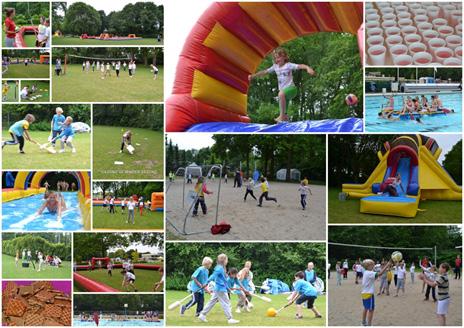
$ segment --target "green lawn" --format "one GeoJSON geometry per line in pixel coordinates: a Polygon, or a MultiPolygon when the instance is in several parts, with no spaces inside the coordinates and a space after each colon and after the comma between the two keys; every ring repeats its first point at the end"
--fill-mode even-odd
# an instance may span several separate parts
{"type": "Polygon", "coordinates": [[[15,258],[6,254],[2,254],[2,270],[4,279],[31,279],[35,280],[40,279],[71,279],[71,262],[67,261],[63,261],[61,267],[59,268],[48,266],[46,266],[44,270],[37,272],[37,263],[35,271],[32,265],[28,268],[23,268],[21,265],[21,260],[18,264],[18,267],[15,266],[15,258]]]}
{"type": "MultiPolygon", "coordinates": [[[[322,315],[322,318],[315,318],[313,312],[304,308],[303,315],[303,319],[299,320],[295,319],[296,310],[294,305],[281,311],[276,317],[266,317],[266,310],[271,307],[278,309],[287,303],[286,297],[289,295],[265,295],[273,299],[270,304],[256,298],[252,299],[253,308],[252,312],[236,314],[235,311],[238,299],[236,295],[232,295],[231,302],[234,319],[240,320],[239,326],[325,326],[326,322],[326,298],[324,295],[317,298],[315,305],[322,315]]],[[[179,313],[179,307],[166,313],[167,326],[227,326],[227,321],[220,305],[216,304],[212,311],[207,316],[208,323],[204,323],[195,318],[195,308],[188,309],[182,318],[179,313]]],[[[187,296],[187,292],[173,291],[167,291],[166,296],[166,306],[187,296]]],[[[205,305],[211,297],[207,294],[205,297],[205,305]]],[[[184,305],[189,301],[184,301],[184,305]]]]}
{"type": "Polygon", "coordinates": [[[30,64],[27,66],[21,63],[19,64],[12,64],[8,65],[8,70],[3,74],[3,78],[49,78],[49,70],[50,68],[48,64],[30,64]]]}
{"type": "MultiPolygon", "coordinates": [[[[2,101],[6,102],[18,102],[19,94],[19,85],[17,86],[15,81],[7,81],[8,85],[9,85],[9,89],[5,100],[2,101]]],[[[2,85],[4,82],[5,81],[2,81],[2,85]]]]}
{"type": "MultiPolygon", "coordinates": [[[[35,47],[35,44],[36,38],[35,34],[28,34],[24,35],[24,40],[26,44],[26,46],[31,48],[35,47]]],[[[4,45],[5,36],[5,32],[6,31],[2,30],[2,41],[4,45]]],[[[9,47],[8,49],[10,49],[9,47]]]]}
{"type": "Polygon", "coordinates": [[[126,151],[119,153],[121,142],[122,130],[126,131],[126,128],[105,126],[93,126],[93,169],[94,179],[137,179],[142,180],[163,178],[163,154],[164,140],[162,132],[136,128],[130,128],[133,134],[132,143],[135,148],[135,152],[132,156],[126,151]],[[123,162],[123,165],[116,165],[115,162],[123,162]]]}
{"type": "Polygon", "coordinates": [[[462,202],[458,201],[421,201],[419,204],[419,210],[415,218],[406,218],[390,216],[376,215],[359,213],[360,203],[359,199],[349,199],[345,201],[339,201],[338,195],[341,190],[337,188],[329,188],[328,195],[328,213],[329,223],[337,223],[341,224],[360,223],[379,224],[377,223],[400,224],[433,223],[442,224],[450,224],[461,223],[462,213],[462,202]]]}
{"type": "Polygon", "coordinates": [[[115,214],[109,214],[108,208],[104,208],[101,206],[93,206],[93,228],[100,229],[134,230],[152,230],[154,229],[163,230],[163,212],[160,212],[145,210],[143,216],[139,215],[138,210],[135,214],[135,224],[127,224],[127,209],[125,210],[124,215],[121,212],[121,207],[115,207],[115,214]]]}
{"type": "Polygon", "coordinates": [[[91,72],[87,73],[83,72],[81,65],[68,65],[66,75],[57,77],[55,74],[52,79],[53,91],[53,101],[98,102],[163,102],[163,68],[159,68],[158,76],[156,80],[153,79],[153,74],[148,67],[138,64],[134,78],[130,78],[127,71],[121,70],[119,78],[116,78],[115,72],[112,72],[112,76],[102,79],[99,71],[91,72]]]}
{"type": "MultiPolygon", "coordinates": [[[[77,150],[77,153],[71,153],[70,147],[65,147],[66,152],[53,154],[49,153],[45,150],[41,150],[38,146],[26,141],[24,149],[25,154],[18,154],[18,145],[12,146],[5,146],[3,149],[3,169],[15,170],[36,169],[44,170],[51,169],[61,170],[63,169],[90,170],[90,145],[91,141],[90,134],[86,133],[80,133],[75,135],[73,142],[77,150]]],[[[47,131],[31,131],[30,134],[32,138],[40,143],[46,143],[50,133],[47,131]]],[[[2,131],[2,140],[10,140],[11,138],[7,130],[2,131]]],[[[59,140],[56,146],[57,151],[61,148],[59,140]]],[[[3,126],[7,129],[9,127],[3,126]]]]}
{"type": "MultiPolygon", "coordinates": [[[[111,278],[107,273],[107,270],[103,269],[91,271],[78,271],[78,273],[92,280],[103,283],[109,286],[119,290],[122,292],[127,292],[121,287],[123,277],[121,273],[122,269],[113,269],[113,274],[111,278]]],[[[139,292],[152,292],[154,284],[160,280],[161,276],[160,272],[156,270],[134,269],[136,277],[135,285],[139,292]]],[[[74,287],[76,291],[85,291],[78,285],[74,282],[74,287]]]]}
{"type": "Polygon", "coordinates": [[[31,86],[35,84],[37,86],[38,90],[38,91],[33,94],[28,99],[22,100],[24,99],[20,99],[21,102],[49,102],[50,100],[50,85],[49,81],[45,81],[37,80],[39,81],[28,80],[25,80],[21,81],[21,88],[27,85],[29,86],[29,90],[31,90],[31,86]]]}
{"type": "Polygon", "coordinates": [[[120,46],[143,45],[148,45],[150,46],[161,45],[164,43],[160,43],[154,38],[145,38],[137,40],[112,41],[105,40],[85,39],[81,39],[78,37],[53,37],[52,40],[53,46],[70,45],[78,45],[76,46],[85,45],[115,45],[120,46]]]}

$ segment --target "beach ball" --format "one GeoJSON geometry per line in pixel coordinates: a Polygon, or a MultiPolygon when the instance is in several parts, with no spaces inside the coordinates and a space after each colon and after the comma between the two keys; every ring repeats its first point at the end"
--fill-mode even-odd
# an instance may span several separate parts
{"type": "Polygon", "coordinates": [[[391,256],[392,260],[395,262],[400,262],[402,259],[402,253],[398,251],[394,251],[391,256]]]}
{"type": "Polygon", "coordinates": [[[357,105],[358,101],[358,99],[356,95],[352,94],[348,94],[345,99],[346,104],[349,106],[353,106],[357,105]]]}
{"type": "Polygon", "coordinates": [[[269,317],[274,317],[278,314],[277,313],[276,309],[271,307],[272,308],[268,308],[266,312],[266,315],[269,317]]]}

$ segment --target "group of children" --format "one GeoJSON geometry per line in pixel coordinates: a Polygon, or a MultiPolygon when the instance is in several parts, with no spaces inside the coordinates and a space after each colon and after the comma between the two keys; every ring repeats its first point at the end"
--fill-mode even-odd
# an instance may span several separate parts
{"type": "Polygon", "coordinates": [[[23,249],[21,256],[19,250],[16,251],[15,260],[15,265],[17,269],[19,265],[20,259],[24,262],[32,264],[35,270],[35,263],[37,263],[37,272],[43,271],[47,265],[48,266],[58,268],[61,266],[62,260],[58,256],[54,255],[45,255],[40,251],[35,251],[35,259],[32,258],[32,254],[33,254],[31,250],[23,249]]]}
{"type": "MultiPolygon", "coordinates": [[[[234,319],[232,314],[231,295],[234,294],[238,297],[235,313],[251,312],[253,308],[252,299],[256,287],[253,282],[253,274],[251,270],[252,265],[252,261],[246,261],[242,269],[232,268],[227,269],[228,262],[228,258],[226,254],[221,254],[217,256],[216,264],[211,275],[208,273],[214,263],[211,257],[204,257],[202,261],[202,265],[195,270],[187,287],[193,298],[186,305],[182,305],[180,309],[180,315],[183,316],[186,311],[196,305],[195,315],[201,322],[207,322],[207,316],[218,302],[221,306],[229,324],[238,324],[239,320],[234,319]],[[211,298],[205,306],[205,293],[211,294],[211,298]]],[[[313,304],[318,295],[318,291],[309,280],[317,278],[312,266],[308,264],[308,270],[297,272],[294,276],[293,292],[288,299],[287,307],[295,302],[297,309],[295,319],[303,319],[302,308],[305,303],[318,319],[322,316],[313,304]]]]}
{"type": "MultiPolygon", "coordinates": [[[[14,18],[16,15],[16,10],[13,8],[5,8],[5,18],[4,22],[5,40],[4,47],[11,48],[20,46],[16,44],[16,37],[18,33],[21,33],[19,27],[15,23],[14,18]]],[[[38,48],[44,47],[50,49],[51,33],[50,19],[40,15],[39,24],[34,31],[36,39],[34,46],[38,48]]]]}
{"type": "MultiPolygon", "coordinates": [[[[82,72],[88,73],[98,71],[101,75],[101,79],[112,77],[114,72],[116,78],[119,78],[121,70],[125,72],[127,71],[130,78],[133,78],[135,75],[137,66],[135,60],[130,59],[127,64],[126,61],[120,62],[122,61],[99,61],[99,60],[91,62],[88,60],[82,62],[82,72]]],[[[55,71],[58,77],[61,72],[61,60],[57,59],[55,67],[55,71]]],[[[150,64],[151,71],[154,75],[154,78],[156,81],[159,70],[154,64],[150,64]]]]}
{"type": "MultiPolygon", "coordinates": [[[[140,216],[143,216],[143,211],[146,209],[150,209],[151,203],[149,200],[145,202],[143,196],[139,197],[136,202],[135,197],[131,196],[128,198],[124,198],[120,200],[121,214],[124,215],[127,206],[127,218],[126,223],[130,223],[135,224],[135,211],[138,207],[140,216]]],[[[109,214],[115,214],[116,198],[113,196],[106,196],[103,200],[102,207],[104,211],[108,208],[109,214]]]]}

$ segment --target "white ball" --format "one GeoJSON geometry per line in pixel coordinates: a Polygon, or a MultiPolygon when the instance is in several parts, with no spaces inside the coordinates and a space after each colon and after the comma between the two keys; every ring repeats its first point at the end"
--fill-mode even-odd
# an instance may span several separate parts
{"type": "Polygon", "coordinates": [[[402,253],[398,251],[394,251],[391,256],[391,259],[395,262],[399,262],[401,261],[403,257],[402,258],[402,253]]]}

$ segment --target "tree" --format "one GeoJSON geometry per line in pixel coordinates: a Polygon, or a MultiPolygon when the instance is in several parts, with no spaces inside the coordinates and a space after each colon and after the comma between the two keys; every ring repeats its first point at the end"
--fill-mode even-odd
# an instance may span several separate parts
{"type": "Polygon", "coordinates": [[[82,34],[95,35],[100,31],[102,22],[100,14],[93,7],[82,2],[76,2],[69,6],[64,19],[63,24],[63,32],[66,34],[80,35],[82,34]]]}
{"type": "Polygon", "coordinates": [[[454,179],[458,185],[462,185],[462,140],[455,144],[451,150],[446,154],[443,162],[443,166],[454,179]]]}

